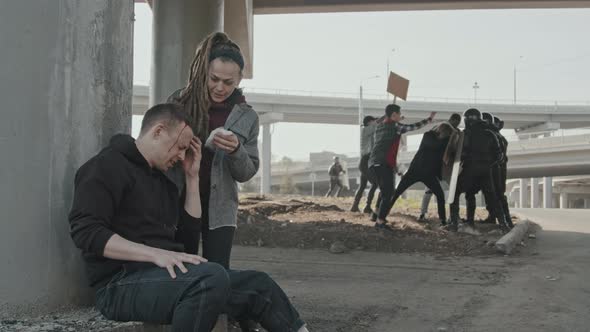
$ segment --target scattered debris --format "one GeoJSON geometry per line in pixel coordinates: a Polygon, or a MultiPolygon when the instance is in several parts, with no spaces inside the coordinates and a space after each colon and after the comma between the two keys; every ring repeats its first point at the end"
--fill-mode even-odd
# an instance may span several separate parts
{"type": "Polygon", "coordinates": [[[458,231],[462,233],[478,236],[482,233],[478,231],[472,227],[464,224],[460,226],[458,231]]]}
{"type": "Polygon", "coordinates": [[[344,253],[348,250],[346,246],[340,241],[335,241],[330,247],[329,251],[332,253],[337,254],[344,253]]]}
{"type": "Polygon", "coordinates": [[[492,230],[487,233],[487,235],[502,235],[502,231],[500,229],[496,228],[492,230]]]}

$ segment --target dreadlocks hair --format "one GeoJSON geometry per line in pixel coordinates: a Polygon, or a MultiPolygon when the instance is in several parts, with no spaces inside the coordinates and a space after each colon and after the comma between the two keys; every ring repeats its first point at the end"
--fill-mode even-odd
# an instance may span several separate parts
{"type": "Polygon", "coordinates": [[[207,139],[209,118],[208,112],[211,104],[207,86],[208,78],[209,65],[211,61],[218,57],[225,61],[232,61],[240,66],[240,75],[241,77],[244,64],[243,58],[239,46],[229,39],[225,33],[217,32],[209,35],[198,45],[191,65],[187,84],[174,99],[175,102],[181,104],[192,120],[191,126],[195,134],[204,142],[207,139]],[[212,56],[213,52],[217,53],[212,56]]]}

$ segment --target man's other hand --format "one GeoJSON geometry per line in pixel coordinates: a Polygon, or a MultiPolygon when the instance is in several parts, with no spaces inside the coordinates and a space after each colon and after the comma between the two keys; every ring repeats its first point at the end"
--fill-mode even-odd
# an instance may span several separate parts
{"type": "Polygon", "coordinates": [[[200,256],[179,252],[170,251],[156,248],[154,248],[152,262],[158,266],[167,269],[171,277],[174,279],[176,278],[176,273],[174,268],[178,267],[183,274],[188,272],[184,264],[187,263],[197,265],[203,262],[207,262],[208,261],[200,256]]]}

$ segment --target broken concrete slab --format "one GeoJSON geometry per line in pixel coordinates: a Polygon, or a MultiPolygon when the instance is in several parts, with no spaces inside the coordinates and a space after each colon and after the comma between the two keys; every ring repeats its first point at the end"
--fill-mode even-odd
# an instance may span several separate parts
{"type": "Polygon", "coordinates": [[[511,231],[506,234],[496,242],[495,247],[497,250],[505,254],[510,254],[515,247],[522,242],[524,238],[527,234],[531,222],[527,220],[523,220],[515,225],[511,231]]]}

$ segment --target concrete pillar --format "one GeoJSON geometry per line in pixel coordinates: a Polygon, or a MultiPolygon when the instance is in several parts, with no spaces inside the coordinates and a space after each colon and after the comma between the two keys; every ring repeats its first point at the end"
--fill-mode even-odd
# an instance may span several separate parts
{"type": "Polygon", "coordinates": [[[271,136],[270,123],[263,123],[262,126],[262,143],[261,166],[261,194],[269,194],[271,191],[271,136]]]}
{"type": "Polygon", "coordinates": [[[232,40],[238,44],[244,56],[245,64],[243,71],[243,78],[249,79],[253,77],[253,69],[252,65],[253,59],[253,23],[254,19],[253,12],[253,0],[231,0],[224,2],[224,22],[223,27],[225,32],[232,40]]]}
{"type": "Polygon", "coordinates": [[[194,56],[196,48],[203,38],[215,31],[223,31],[224,21],[224,0],[209,0],[205,1],[185,0],[153,0],[152,6],[153,14],[153,43],[150,90],[150,105],[164,102],[170,94],[186,85],[190,66],[194,56]]]}
{"type": "Polygon", "coordinates": [[[537,178],[531,178],[531,187],[530,185],[531,191],[531,208],[536,208],[540,207],[539,200],[539,179],[537,178]]]}
{"type": "Polygon", "coordinates": [[[553,184],[552,177],[545,177],[544,179],[543,192],[543,207],[546,208],[553,208],[553,197],[552,199],[553,193],[553,184]]]}
{"type": "Polygon", "coordinates": [[[566,192],[562,192],[560,195],[560,209],[567,209],[568,207],[568,193],[566,192]]]}
{"type": "Polygon", "coordinates": [[[520,182],[519,208],[525,208],[527,203],[527,196],[528,184],[528,180],[526,179],[520,179],[519,184],[520,182]]]}
{"type": "Polygon", "coordinates": [[[133,1],[22,0],[18,1],[2,1],[0,5],[0,78],[0,99],[4,105],[0,125],[0,153],[3,157],[0,173],[0,204],[3,226],[0,236],[0,260],[2,264],[2,276],[0,280],[0,316],[16,317],[20,314],[43,313],[67,305],[88,304],[91,299],[79,249],[75,248],[69,234],[68,213],[72,203],[74,174],[78,167],[101,149],[114,133],[130,133],[132,96],[133,1]]]}

